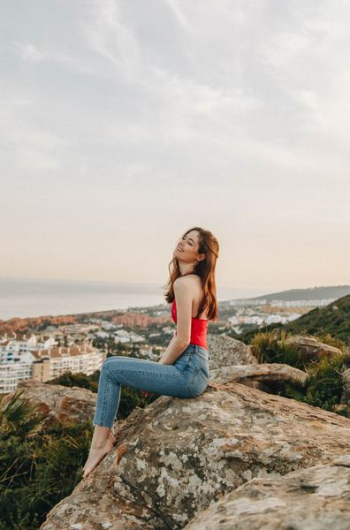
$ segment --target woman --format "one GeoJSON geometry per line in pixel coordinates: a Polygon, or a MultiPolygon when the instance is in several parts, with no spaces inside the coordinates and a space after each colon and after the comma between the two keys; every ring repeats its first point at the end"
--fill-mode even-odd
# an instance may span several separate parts
{"type": "Polygon", "coordinates": [[[121,356],[114,356],[106,359],[102,366],[99,382],[96,410],[93,421],[95,427],[88,458],[84,468],[85,479],[102,459],[112,448],[116,441],[112,433],[112,426],[118,410],[122,384],[145,391],[182,398],[194,398],[204,392],[209,379],[208,354],[206,339],[208,320],[217,320],[218,312],[216,296],[215,270],[219,249],[218,241],[211,232],[196,226],[186,232],[178,242],[173,254],[173,258],[169,265],[170,278],[167,284],[166,301],[172,304],[172,317],[177,326],[176,332],[159,362],[121,356]]]}

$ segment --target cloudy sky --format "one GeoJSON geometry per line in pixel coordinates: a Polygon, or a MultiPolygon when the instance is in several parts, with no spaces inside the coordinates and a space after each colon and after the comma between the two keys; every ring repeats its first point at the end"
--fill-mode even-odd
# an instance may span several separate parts
{"type": "Polygon", "coordinates": [[[0,220],[1,246],[0,277],[45,278],[139,282],[164,282],[176,241],[185,230],[196,224],[212,231],[221,243],[217,268],[217,284],[262,293],[292,288],[349,284],[350,181],[349,177],[350,89],[350,3],[346,0],[114,0],[36,0],[2,0],[0,16],[0,123],[1,135],[0,220]]]}

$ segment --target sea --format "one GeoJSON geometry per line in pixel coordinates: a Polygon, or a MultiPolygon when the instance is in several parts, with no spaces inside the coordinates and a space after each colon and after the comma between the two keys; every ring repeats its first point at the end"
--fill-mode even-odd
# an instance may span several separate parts
{"type": "MultiPolygon", "coordinates": [[[[29,278],[10,278],[0,278],[0,320],[7,320],[11,318],[27,318],[27,317],[68,315],[86,312],[93,312],[119,309],[142,308],[163,304],[167,305],[164,296],[164,287],[167,281],[163,284],[149,283],[131,283],[119,282],[66,280],[29,278]]],[[[217,292],[218,302],[228,300],[253,296],[257,296],[262,293],[248,289],[237,289],[230,287],[223,287],[217,286],[217,292]]]]}

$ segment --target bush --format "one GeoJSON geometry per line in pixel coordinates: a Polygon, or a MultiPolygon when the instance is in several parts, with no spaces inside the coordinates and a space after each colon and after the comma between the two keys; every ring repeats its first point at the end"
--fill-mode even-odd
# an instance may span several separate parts
{"type": "Polygon", "coordinates": [[[341,398],[343,391],[342,369],[343,365],[343,356],[341,354],[330,357],[322,356],[320,360],[308,368],[309,380],[308,378],[306,389],[306,402],[312,405],[320,407],[326,410],[332,411],[336,405],[340,403],[341,398]]]}
{"type": "Polygon", "coordinates": [[[257,358],[260,363],[281,363],[290,365],[300,369],[305,369],[305,362],[302,350],[293,344],[287,344],[286,341],[291,335],[282,330],[279,341],[279,334],[277,331],[267,332],[261,332],[255,335],[251,342],[252,352],[257,358]]]}
{"type": "Polygon", "coordinates": [[[77,373],[73,374],[70,370],[61,375],[47,382],[47,384],[53,384],[60,385],[68,387],[72,387],[74,386],[87,389],[91,391],[96,393],[98,389],[98,385],[99,371],[94,372],[91,376],[89,376],[83,373],[77,373]]]}
{"type": "Polygon", "coordinates": [[[91,424],[67,425],[56,424],[41,430],[41,422],[47,417],[47,413],[41,413],[37,407],[30,404],[22,395],[24,390],[15,393],[5,407],[1,406],[2,396],[0,400],[0,502],[0,530],[36,530],[45,519],[47,512],[63,498],[70,494],[81,479],[82,466],[87,459],[92,431],[91,424]]]}
{"type": "MultiPolygon", "coordinates": [[[[88,456],[93,430],[92,420],[85,423],[63,425],[56,423],[41,429],[42,421],[48,417],[48,413],[41,413],[38,408],[22,397],[24,390],[15,393],[3,408],[1,404],[4,395],[0,397],[0,530],[37,530],[45,519],[47,513],[62,499],[70,494],[82,478],[82,467],[88,456]]],[[[157,393],[147,399],[140,391],[127,387],[123,387],[117,419],[124,419],[137,407],[143,407],[158,398],[157,393]]],[[[48,383],[71,387],[76,386],[92,390],[98,387],[99,370],[89,377],[84,374],[74,374],[68,372],[48,383]]]]}
{"type": "Polygon", "coordinates": [[[350,366],[350,354],[345,344],[341,340],[334,338],[329,334],[314,337],[323,342],[341,349],[343,353],[328,355],[324,354],[311,359],[304,355],[302,349],[292,344],[286,344],[286,340],[292,335],[282,331],[279,339],[277,330],[269,332],[261,332],[254,337],[251,342],[252,352],[258,359],[260,363],[283,363],[306,371],[309,377],[305,385],[289,382],[277,390],[279,394],[331,411],[339,412],[335,407],[340,404],[343,391],[342,371],[350,366]]]}

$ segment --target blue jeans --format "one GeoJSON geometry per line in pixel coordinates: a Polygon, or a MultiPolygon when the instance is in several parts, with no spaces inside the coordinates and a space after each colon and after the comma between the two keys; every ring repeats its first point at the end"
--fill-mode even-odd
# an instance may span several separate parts
{"type": "Polygon", "coordinates": [[[154,361],[122,356],[109,357],[103,362],[100,375],[96,407],[93,424],[111,428],[116,417],[119,406],[122,384],[137,389],[180,398],[194,398],[203,393],[207,386],[210,375],[208,360],[208,351],[201,346],[190,344],[171,366],[154,361]]]}

